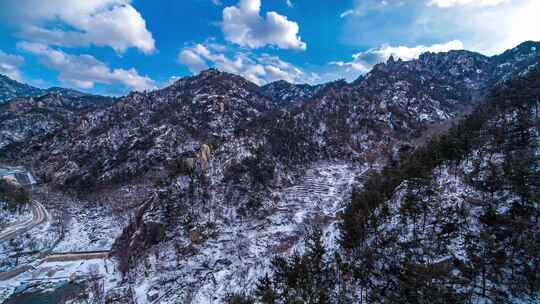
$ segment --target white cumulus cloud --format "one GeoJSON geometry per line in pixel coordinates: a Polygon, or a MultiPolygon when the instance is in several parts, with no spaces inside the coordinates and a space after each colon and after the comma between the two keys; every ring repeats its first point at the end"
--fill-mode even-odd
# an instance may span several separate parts
{"type": "Polygon", "coordinates": [[[303,50],[307,49],[307,44],[300,39],[299,32],[299,27],[297,23],[289,20],[286,16],[281,15],[273,11],[267,12],[265,17],[261,16],[261,0],[241,0],[237,5],[224,8],[223,13],[222,29],[227,40],[244,47],[255,48],[259,48],[268,45],[276,46],[282,49],[303,50]]]}
{"type": "Polygon", "coordinates": [[[14,55],[8,54],[0,50],[0,74],[6,75],[12,79],[19,81],[22,81],[22,74],[20,70],[20,66],[24,63],[24,58],[19,55],[14,55]]]}
{"type": "Polygon", "coordinates": [[[94,87],[96,83],[111,85],[116,84],[122,85],[131,89],[141,91],[155,88],[155,84],[153,80],[146,76],[141,76],[134,68],[128,69],[111,69],[104,63],[89,55],[76,55],[68,54],[60,50],[54,49],[44,44],[27,42],[21,42],[16,45],[21,49],[27,51],[39,57],[42,64],[54,70],[58,71],[60,80],[71,84],[77,87],[85,89],[89,89],[94,87]]]}
{"type": "Polygon", "coordinates": [[[463,6],[467,5],[476,6],[495,6],[507,1],[509,0],[433,0],[428,3],[428,5],[437,5],[435,6],[446,8],[446,7],[463,6]]]}
{"type": "Polygon", "coordinates": [[[355,0],[355,4],[345,20],[345,25],[342,39],[345,43],[365,47],[375,45],[381,45],[385,43],[413,45],[428,44],[438,41],[460,40],[464,43],[467,49],[489,55],[497,54],[514,47],[527,40],[540,40],[540,20],[538,16],[540,11],[540,1],[536,0],[384,0],[355,0]]]}
{"type": "Polygon", "coordinates": [[[141,15],[131,4],[131,0],[72,0],[68,1],[58,0],[5,0],[0,3],[0,17],[18,27],[18,36],[30,41],[50,45],[66,47],[99,46],[107,46],[112,48],[118,53],[123,53],[130,47],[136,48],[146,54],[152,54],[155,50],[155,42],[151,33],[147,28],[145,20],[141,15]]]}
{"type": "Polygon", "coordinates": [[[190,71],[191,72],[195,74],[198,73],[203,70],[208,69],[208,66],[203,58],[193,50],[189,49],[184,49],[179,53],[178,57],[178,61],[183,64],[187,66],[190,71]]]}
{"type": "Polygon", "coordinates": [[[441,37],[454,37],[463,41],[468,48],[489,55],[497,54],[514,47],[527,40],[540,41],[540,21],[538,17],[540,10],[540,0],[509,0],[501,1],[496,5],[490,5],[482,7],[474,6],[456,6],[444,8],[429,9],[423,12],[417,21],[417,25],[429,29],[428,34],[441,37]]]}
{"type": "Polygon", "coordinates": [[[278,57],[267,54],[257,55],[250,52],[232,50],[225,46],[217,44],[207,43],[196,44],[196,45],[184,48],[178,55],[178,61],[186,66],[194,75],[209,67],[215,67],[222,71],[240,75],[253,82],[259,85],[263,85],[270,82],[278,80],[285,80],[292,83],[296,83],[303,82],[312,83],[318,80],[317,76],[313,73],[308,73],[288,62],[282,60],[278,57]]]}

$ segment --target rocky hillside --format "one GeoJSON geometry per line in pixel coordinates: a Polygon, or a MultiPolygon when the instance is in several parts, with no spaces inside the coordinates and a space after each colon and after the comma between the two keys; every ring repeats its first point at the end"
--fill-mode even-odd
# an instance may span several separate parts
{"type": "MultiPolygon", "coordinates": [[[[0,104],[0,150],[11,151],[13,158],[18,158],[21,146],[31,150],[36,149],[41,149],[42,143],[48,139],[52,135],[69,128],[78,121],[83,116],[98,109],[106,107],[112,104],[115,100],[114,98],[89,95],[70,90],[59,88],[52,88],[50,93],[46,93],[38,97],[22,97],[13,99],[9,102],[4,104],[0,104]]],[[[0,154],[0,158],[7,158],[8,154],[0,154]]]]}
{"type": "MultiPolygon", "coordinates": [[[[378,66],[366,76],[351,84],[340,82],[327,85],[302,106],[289,110],[267,111],[255,120],[244,120],[226,141],[216,142],[210,146],[200,143],[162,183],[158,192],[145,202],[133,224],[128,226],[116,244],[123,271],[132,284],[159,290],[162,303],[224,301],[228,292],[244,292],[257,286],[257,273],[288,271],[299,273],[298,269],[281,261],[280,268],[268,262],[277,254],[291,255],[295,249],[304,248],[303,240],[314,226],[319,226],[325,243],[334,250],[339,239],[337,226],[347,195],[355,184],[361,184],[369,167],[376,168],[388,159],[400,160],[426,142],[422,135],[436,126],[442,134],[447,127],[440,125],[459,118],[472,110],[489,93],[491,84],[501,84],[508,75],[525,75],[538,61],[538,54],[529,50],[524,66],[510,60],[509,66],[522,66],[521,70],[508,69],[495,75],[491,73],[503,69],[492,63],[494,59],[468,52],[455,52],[423,55],[419,60],[409,62],[393,61],[378,66]],[[324,189],[320,195],[310,196],[300,190],[306,188],[311,190],[324,189]],[[344,174],[358,177],[345,182],[341,178],[344,174]],[[344,163],[350,166],[336,172],[334,168],[344,163]],[[313,178],[314,170],[319,177],[330,176],[328,180],[313,178]],[[417,145],[406,142],[417,139],[417,145]],[[155,260],[145,264],[150,257],[155,260]],[[293,191],[293,196],[284,195],[293,191]]],[[[352,298],[368,293],[362,285],[348,285],[356,294],[349,294],[352,298]]],[[[329,278],[313,277],[314,282],[331,282],[329,278]]],[[[312,291],[333,286],[310,286],[312,291]]]]}
{"type": "MultiPolygon", "coordinates": [[[[239,125],[253,120],[276,107],[271,100],[262,94],[257,86],[235,75],[208,70],[195,77],[184,78],[164,89],[148,93],[133,93],[121,98],[111,106],[89,112],[79,118],[73,126],[60,130],[41,144],[41,152],[27,146],[20,153],[30,159],[39,159],[43,178],[61,186],[68,184],[79,189],[119,182],[125,182],[142,173],[147,173],[146,177],[150,177],[153,173],[167,171],[170,165],[195,155],[203,144],[213,148],[231,138],[239,125]]],[[[8,149],[11,157],[18,157],[8,149]]]]}
{"type": "Polygon", "coordinates": [[[403,157],[401,163],[392,163],[381,172],[372,176],[361,189],[355,192],[344,214],[341,242],[346,263],[343,270],[354,290],[350,296],[387,303],[407,302],[412,299],[427,298],[436,302],[466,303],[479,301],[487,303],[513,303],[519,300],[531,304],[540,297],[539,254],[540,225],[538,221],[540,189],[538,179],[540,172],[540,122],[538,114],[540,103],[540,68],[527,73],[524,79],[515,80],[495,90],[474,112],[444,135],[430,142],[426,147],[403,157]]]}
{"type": "Polygon", "coordinates": [[[262,275],[251,292],[232,293],[225,297],[227,303],[358,303],[461,303],[537,303],[540,298],[539,251],[540,226],[538,219],[540,212],[538,201],[540,190],[538,179],[540,172],[540,122],[538,114],[540,103],[540,69],[535,68],[518,79],[502,84],[493,90],[472,112],[448,131],[433,139],[424,147],[402,154],[399,161],[390,161],[384,170],[371,172],[365,182],[352,193],[352,198],[343,212],[338,246],[330,242],[320,224],[306,237],[303,253],[274,257],[266,275],[262,275]]]}
{"type": "Polygon", "coordinates": [[[391,58],[387,63],[379,64],[368,74],[349,84],[339,81],[321,86],[309,101],[302,103],[300,107],[283,113],[268,115],[266,120],[260,120],[254,123],[250,130],[264,129],[268,131],[257,133],[272,134],[272,130],[279,131],[278,137],[283,138],[283,132],[294,130],[295,139],[288,142],[289,145],[301,142],[310,147],[310,154],[318,154],[323,157],[354,158],[372,162],[378,158],[386,158],[402,148],[402,143],[422,144],[426,132],[437,132],[446,128],[449,122],[468,112],[489,90],[492,86],[519,75],[538,65],[540,54],[534,46],[540,47],[538,43],[527,42],[499,56],[489,57],[466,51],[454,51],[439,54],[429,53],[421,55],[419,59],[405,62],[391,58]]]}

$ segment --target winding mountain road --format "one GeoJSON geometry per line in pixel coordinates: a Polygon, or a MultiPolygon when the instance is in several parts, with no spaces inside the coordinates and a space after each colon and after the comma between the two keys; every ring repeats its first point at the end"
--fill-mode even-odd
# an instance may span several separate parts
{"type": "MultiPolygon", "coordinates": [[[[109,257],[110,251],[106,250],[107,251],[70,252],[58,253],[43,253],[39,259],[31,263],[25,264],[8,271],[0,273],[0,282],[3,281],[9,280],[20,275],[21,274],[33,269],[37,269],[42,264],[48,262],[65,262],[82,260],[105,259],[109,257]]],[[[32,203],[32,218],[14,223],[0,232],[0,242],[8,241],[31,230],[33,228],[50,220],[51,218],[45,207],[37,201],[33,200],[32,203]]]]}
{"type": "Polygon", "coordinates": [[[6,228],[0,232],[0,242],[7,241],[21,234],[25,233],[36,226],[41,224],[47,221],[50,217],[45,207],[40,203],[34,200],[32,203],[32,213],[33,215],[31,219],[26,220],[14,223],[14,224],[6,228]]]}

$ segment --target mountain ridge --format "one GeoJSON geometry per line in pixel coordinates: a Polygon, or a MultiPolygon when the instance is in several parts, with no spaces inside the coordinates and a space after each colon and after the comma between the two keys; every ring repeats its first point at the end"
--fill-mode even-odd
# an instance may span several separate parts
{"type": "Polygon", "coordinates": [[[45,89],[40,88],[32,86],[28,84],[20,82],[16,80],[12,79],[6,75],[0,74],[0,104],[5,103],[12,99],[16,98],[27,97],[39,97],[43,95],[51,94],[55,94],[73,97],[75,98],[79,97],[92,95],[97,96],[97,95],[82,92],[72,89],[65,88],[61,87],[52,87],[45,89]]]}
{"type": "MultiPolygon", "coordinates": [[[[454,51],[436,54],[426,53],[416,60],[406,61],[392,60],[376,65],[371,72],[351,83],[339,81],[316,87],[306,95],[294,85],[280,82],[261,87],[239,76],[210,69],[193,76],[182,78],[165,88],[149,92],[133,92],[75,122],[78,126],[64,130],[52,137],[53,141],[44,145],[57,148],[64,144],[64,158],[41,155],[39,159],[56,159],[48,174],[63,175],[61,185],[72,178],[64,176],[62,166],[91,166],[82,172],[84,183],[95,174],[101,174],[104,182],[128,170],[130,176],[162,159],[173,158],[174,143],[180,139],[190,147],[184,152],[194,154],[197,147],[208,141],[218,146],[235,137],[236,130],[247,125],[255,126],[256,137],[262,142],[279,142],[278,129],[270,122],[266,126],[261,117],[284,111],[282,132],[287,129],[296,149],[303,149],[297,143],[312,147],[315,152],[314,159],[331,155],[335,157],[363,157],[376,146],[385,151],[380,157],[393,154],[397,142],[415,141],[430,125],[453,119],[468,111],[488,87],[528,68],[531,62],[539,59],[540,53],[530,51],[530,42],[511,51],[512,56],[490,57],[467,51],[454,51]],[[294,91],[290,95],[300,98],[296,107],[289,109],[291,101],[272,99],[269,87],[283,85],[294,91]],[[127,159],[116,164],[124,169],[105,178],[111,164],[105,165],[118,149],[125,150],[127,159]],[[86,149],[100,147],[89,142],[103,142],[101,162],[81,163],[80,155],[96,154],[86,149]],[[163,142],[158,143],[147,135],[164,134],[163,142]],[[68,141],[76,138],[84,142],[83,146],[68,141]],[[142,138],[147,138],[143,146],[134,143],[142,138]],[[145,154],[153,149],[158,155],[145,154]],[[302,140],[292,139],[302,133],[302,140]],[[128,134],[125,129],[141,134],[128,134]],[[141,164],[129,163],[143,160],[141,164]],[[496,65],[489,58],[496,58],[496,65]]],[[[29,148],[22,146],[14,154],[31,155],[29,148]]],[[[69,175],[80,170],[68,170],[69,175]]]]}

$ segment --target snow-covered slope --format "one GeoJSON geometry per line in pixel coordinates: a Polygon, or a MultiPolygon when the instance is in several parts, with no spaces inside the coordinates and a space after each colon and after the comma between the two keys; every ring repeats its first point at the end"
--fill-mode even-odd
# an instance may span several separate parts
{"type": "Polygon", "coordinates": [[[540,296],[538,242],[540,231],[538,219],[540,212],[538,178],[540,166],[540,122],[538,118],[540,83],[540,70],[536,69],[520,80],[507,84],[490,95],[489,102],[482,105],[465,120],[452,129],[450,133],[409,157],[400,165],[387,167],[381,175],[372,178],[363,190],[356,192],[346,211],[343,232],[344,253],[348,259],[352,273],[353,297],[384,303],[393,303],[413,299],[428,298],[435,301],[498,303],[536,303],[540,296]]]}
{"type": "MultiPolygon", "coordinates": [[[[287,187],[272,189],[270,198],[264,200],[258,210],[258,214],[242,214],[235,202],[217,192],[207,201],[198,206],[184,207],[174,200],[167,203],[175,206],[167,208],[190,208],[180,212],[183,218],[190,218],[189,226],[176,228],[165,225],[179,219],[167,219],[171,214],[162,214],[162,218],[153,212],[147,212],[140,225],[163,224],[164,233],[162,241],[150,249],[147,255],[135,263],[127,276],[133,277],[135,288],[138,292],[138,299],[144,299],[153,288],[161,293],[160,303],[207,303],[223,299],[229,292],[240,292],[252,289],[261,275],[266,272],[273,255],[288,254],[302,246],[304,237],[314,224],[321,224],[325,229],[328,243],[334,243],[335,237],[337,216],[358,180],[366,168],[341,162],[322,162],[311,165],[287,187]]],[[[148,210],[156,210],[162,201],[151,201],[148,210]]],[[[225,186],[217,182],[212,188],[219,188],[225,186]]],[[[135,246],[117,250],[137,250],[135,246]]],[[[209,167],[218,165],[212,162],[209,167]]]]}

